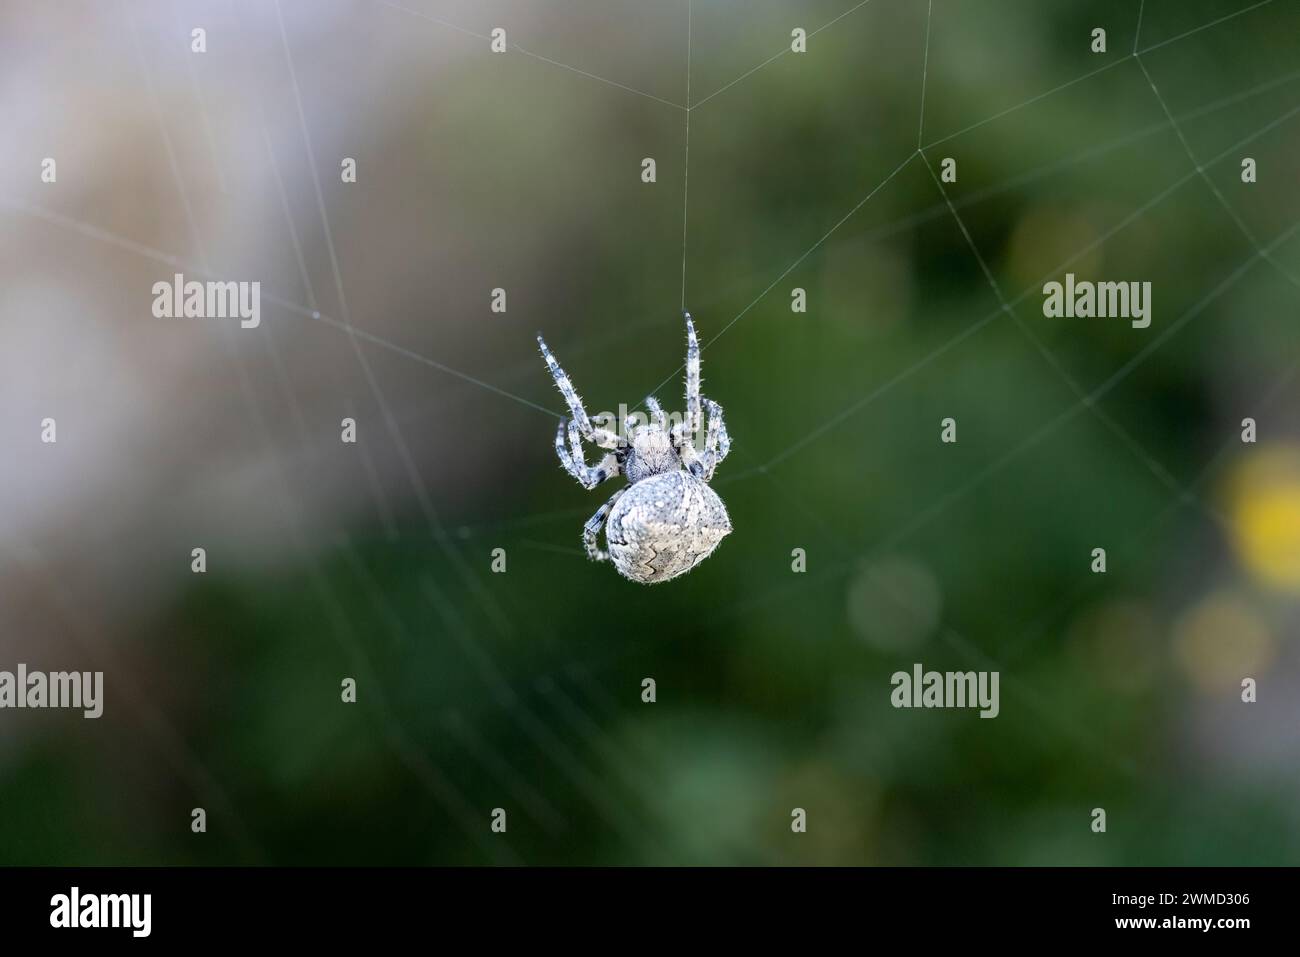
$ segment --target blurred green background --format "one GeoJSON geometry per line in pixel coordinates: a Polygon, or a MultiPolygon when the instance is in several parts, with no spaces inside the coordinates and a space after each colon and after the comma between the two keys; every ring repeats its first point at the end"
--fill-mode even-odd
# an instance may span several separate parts
{"type": "Polygon", "coordinates": [[[105,671],[105,717],[0,711],[0,863],[835,864],[1284,864],[1300,853],[1300,661],[1294,640],[1300,575],[1300,460],[1297,361],[1300,75],[1294,2],[1146,0],[1136,47],[1137,0],[798,0],[442,2],[6,4],[6,103],[17,120],[3,156],[6,279],[0,407],[5,436],[1,666],[105,671]],[[586,493],[556,467],[551,443],[562,405],[534,348],[540,329],[594,412],[657,397],[680,410],[682,254],[686,301],[703,336],[705,393],[724,405],[734,451],[715,476],[736,531],[689,577],[648,589],[584,559],[581,525],[615,488],[586,493]],[[149,285],[179,271],[263,282],[263,326],[153,320],[149,285]],[[1000,670],[1001,714],[892,709],[890,675],[917,662],[932,670],[1000,670]],[[1153,323],[1042,317],[1041,285],[1070,271],[1082,279],[1152,282],[1153,323]],[[951,210],[925,165],[956,159],[951,210]],[[57,413],[60,443],[42,447],[35,422],[57,413]],[[36,177],[46,155],[60,157],[57,187],[36,177]],[[487,35],[505,26],[512,49],[493,56],[487,35]],[[343,416],[358,420],[358,444],[338,441],[343,416]],[[357,159],[358,183],[340,183],[340,157],[357,159]],[[191,27],[206,27],[208,53],[189,52],[191,27]],[[190,574],[194,546],[208,548],[208,573],[190,574]],[[1002,312],[972,243],[1015,314],[1002,312]],[[807,53],[788,53],[793,28],[809,32],[807,53]],[[190,832],[193,807],[207,809],[208,833],[190,832]],[[1258,443],[1241,442],[1242,418],[1258,420],[1258,443]],[[1258,702],[1241,702],[1242,678],[1258,679],[1258,702]],[[1257,160],[1258,183],[1241,182],[1241,158],[1257,160]],[[957,443],[938,441],[943,418],[957,420],[957,443]],[[492,809],[507,810],[507,833],[490,832],[492,809]],[[339,701],[345,677],[358,681],[357,703],[339,701]],[[794,807],[807,810],[807,834],[791,833],[794,807]],[[641,183],[642,158],[656,159],[657,182],[641,183]]]}

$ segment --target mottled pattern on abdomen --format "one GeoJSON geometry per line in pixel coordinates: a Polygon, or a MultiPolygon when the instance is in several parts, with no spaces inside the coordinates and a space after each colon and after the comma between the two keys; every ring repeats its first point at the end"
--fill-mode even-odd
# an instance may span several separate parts
{"type": "Polygon", "coordinates": [[[608,552],[618,571],[627,578],[642,583],[656,583],[669,580],[687,571],[710,554],[732,529],[724,503],[708,485],[683,470],[654,475],[631,486],[616,503],[605,525],[608,552]]]}

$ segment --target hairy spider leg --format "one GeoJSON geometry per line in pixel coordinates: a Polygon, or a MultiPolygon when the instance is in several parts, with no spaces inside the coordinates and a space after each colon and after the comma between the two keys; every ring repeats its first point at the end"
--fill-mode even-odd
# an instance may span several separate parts
{"type": "Polygon", "coordinates": [[[632,436],[635,430],[643,424],[648,424],[650,418],[637,411],[631,411],[624,417],[623,424],[623,434],[625,444],[630,445],[632,436]]]}
{"type": "Polygon", "coordinates": [[[684,467],[695,477],[703,477],[705,470],[705,464],[693,444],[684,434],[684,423],[679,421],[673,424],[670,430],[670,439],[679,456],[684,467]]]}
{"type": "Polygon", "coordinates": [[[578,428],[574,420],[561,420],[556,437],[556,452],[563,468],[586,489],[591,490],[604,481],[620,474],[621,468],[616,453],[607,453],[596,466],[588,466],[585,461],[578,428]],[[568,448],[564,445],[567,432],[568,448]]]}
{"type": "Polygon", "coordinates": [[[608,501],[600,507],[592,517],[585,523],[583,531],[583,540],[588,557],[594,561],[604,561],[609,559],[609,553],[598,548],[598,535],[608,516],[616,503],[631,486],[625,486],[614,493],[608,501]]]}
{"type": "Polygon", "coordinates": [[[664,411],[658,401],[652,396],[647,396],[645,400],[645,404],[650,414],[651,421],[663,427],[666,421],[666,417],[664,411]]]}
{"type": "Polygon", "coordinates": [[[581,433],[582,437],[605,449],[615,449],[618,444],[618,437],[608,429],[594,427],[583,405],[568,376],[560,366],[539,333],[537,340],[544,360],[557,386],[572,414],[573,419],[581,433]]]}
{"type": "Polygon", "coordinates": [[[687,333],[686,378],[685,398],[686,402],[686,433],[693,438],[698,432],[701,422],[701,379],[699,346],[691,315],[684,312],[687,333]]]}
{"type": "Polygon", "coordinates": [[[704,452],[702,457],[704,468],[703,480],[710,481],[716,468],[728,455],[730,448],[730,440],[726,428],[721,407],[715,400],[706,400],[708,415],[708,422],[704,452]]]}

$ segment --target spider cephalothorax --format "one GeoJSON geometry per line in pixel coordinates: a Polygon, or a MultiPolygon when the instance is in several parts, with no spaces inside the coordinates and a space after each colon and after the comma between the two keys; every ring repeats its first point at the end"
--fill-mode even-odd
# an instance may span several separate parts
{"type": "Polygon", "coordinates": [[[730,443],[719,404],[701,398],[699,348],[691,316],[687,313],[686,416],[671,424],[655,398],[647,397],[648,421],[641,425],[638,415],[629,415],[624,423],[625,438],[592,423],[572,385],[539,334],[538,341],[544,359],[573,416],[560,422],[556,437],[556,452],[564,469],[588,490],[622,473],[630,483],[613,495],[584,525],[583,540],[589,557],[597,561],[611,560],[623,576],[642,583],[661,583],[684,573],[708,556],[732,529],[724,504],[708,484],[717,465],[728,455],[730,443]],[[596,466],[587,466],[581,447],[585,439],[608,452],[596,466]],[[708,421],[702,452],[693,444],[702,422],[703,406],[708,408],[708,421]],[[598,534],[604,526],[608,552],[598,548],[598,534]]]}

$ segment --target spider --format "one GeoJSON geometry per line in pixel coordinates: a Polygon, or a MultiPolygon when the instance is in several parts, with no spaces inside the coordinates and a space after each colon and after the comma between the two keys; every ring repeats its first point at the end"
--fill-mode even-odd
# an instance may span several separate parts
{"type": "Polygon", "coordinates": [[[640,415],[628,415],[624,421],[626,440],[609,430],[592,424],[577,393],[540,335],[537,339],[545,362],[573,416],[560,422],[555,441],[556,453],[564,469],[588,490],[622,473],[630,483],[619,490],[584,524],[583,541],[590,560],[612,562],[619,573],[632,581],[649,584],[663,582],[684,574],[713,552],[732,527],[724,503],[708,485],[718,464],[729,453],[730,441],[718,402],[703,399],[700,390],[700,351],[691,315],[684,313],[687,337],[685,416],[669,425],[668,417],[652,395],[644,401],[649,414],[646,424],[639,424],[640,415]],[[587,466],[581,441],[586,440],[607,451],[597,466],[587,466]],[[708,410],[708,423],[702,453],[692,443],[701,426],[703,404],[708,410]],[[600,550],[597,537],[603,526],[608,551],[600,550]]]}

